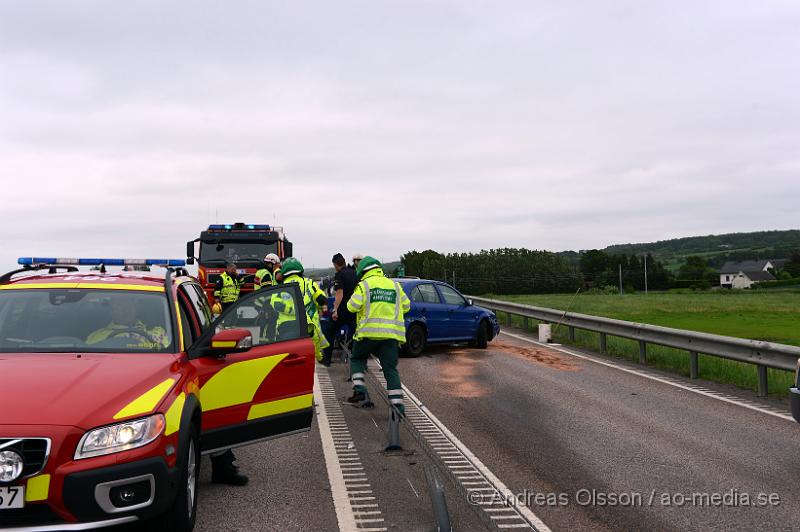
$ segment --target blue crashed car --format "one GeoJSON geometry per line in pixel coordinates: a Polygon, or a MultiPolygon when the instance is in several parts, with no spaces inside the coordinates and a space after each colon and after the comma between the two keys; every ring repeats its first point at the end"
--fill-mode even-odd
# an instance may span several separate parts
{"type": "Polygon", "coordinates": [[[410,278],[394,279],[399,282],[411,301],[411,311],[405,314],[406,330],[406,342],[404,349],[406,356],[416,357],[420,355],[427,344],[442,343],[468,342],[471,346],[483,349],[487,348],[487,343],[499,334],[500,328],[494,312],[475,305],[449,284],[438,281],[410,278]]]}

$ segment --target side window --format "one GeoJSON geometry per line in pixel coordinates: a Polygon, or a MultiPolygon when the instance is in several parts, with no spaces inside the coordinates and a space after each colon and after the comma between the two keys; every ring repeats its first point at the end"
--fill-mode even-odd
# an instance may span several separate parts
{"type": "Polygon", "coordinates": [[[275,289],[262,289],[238,302],[225,314],[222,320],[218,325],[218,330],[236,328],[248,329],[251,333],[253,340],[253,345],[263,345],[301,338],[309,336],[308,326],[305,321],[305,310],[302,299],[298,301],[295,296],[295,290],[289,285],[275,289]]]}
{"type": "Polygon", "coordinates": [[[187,284],[185,285],[187,295],[193,306],[195,308],[197,317],[200,322],[200,326],[204,330],[209,326],[212,320],[212,313],[205,296],[197,285],[193,284],[187,284]]]}
{"type": "Polygon", "coordinates": [[[440,303],[439,296],[434,286],[431,284],[425,283],[427,284],[421,284],[417,286],[419,290],[424,302],[429,303],[440,303]]]}
{"type": "Polygon", "coordinates": [[[464,298],[456,291],[448,286],[443,285],[439,285],[438,287],[443,297],[446,304],[453,305],[465,305],[466,303],[464,298]]]}
{"type": "Polygon", "coordinates": [[[410,298],[413,302],[417,302],[420,303],[425,302],[421,292],[420,291],[419,286],[416,286],[412,289],[411,294],[411,298],[410,298]]]}

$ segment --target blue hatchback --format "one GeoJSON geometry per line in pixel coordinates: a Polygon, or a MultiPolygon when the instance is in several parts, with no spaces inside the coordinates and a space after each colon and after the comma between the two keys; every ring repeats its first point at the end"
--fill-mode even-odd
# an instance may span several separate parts
{"type": "Polygon", "coordinates": [[[405,315],[406,331],[406,343],[404,349],[406,355],[413,357],[419,356],[427,344],[467,342],[472,346],[484,349],[491,340],[499,334],[500,328],[494,312],[475,305],[449,284],[438,281],[410,278],[395,279],[399,282],[411,301],[411,310],[405,315]]]}

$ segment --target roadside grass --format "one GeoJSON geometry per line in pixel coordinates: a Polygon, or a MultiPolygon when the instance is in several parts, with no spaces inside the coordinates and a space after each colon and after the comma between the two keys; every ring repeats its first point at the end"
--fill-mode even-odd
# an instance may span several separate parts
{"type": "MultiPolygon", "coordinates": [[[[725,292],[698,293],[660,293],[621,295],[579,295],[575,297],[565,294],[486,296],[530,305],[567,310],[585,314],[615,318],[630,321],[800,346],[800,293],[791,291],[773,292],[725,292]]],[[[753,365],[700,354],[698,364],[699,378],[730,384],[756,391],[758,386],[757,368],[753,365]]],[[[685,376],[689,376],[689,355],[687,351],[647,344],[647,364],[685,376]]],[[[569,342],[568,327],[553,325],[554,341],[561,343],[599,352],[599,334],[587,331],[575,330],[575,342],[569,342]]],[[[637,341],[607,336],[607,350],[609,355],[638,362],[639,350],[637,341]]],[[[768,393],[787,397],[789,387],[793,385],[793,372],[768,369],[768,393]]],[[[511,316],[513,326],[525,328],[524,318],[511,316]]],[[[530,320],[533,330],[539,324],[535,320],[530,320]]],[[[503,315],[500,323],[506,323],[503,315]]]]}

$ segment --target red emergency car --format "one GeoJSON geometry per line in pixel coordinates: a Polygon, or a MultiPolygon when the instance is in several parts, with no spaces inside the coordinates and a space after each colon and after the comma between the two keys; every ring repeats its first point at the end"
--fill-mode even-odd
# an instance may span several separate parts
{"type": "Polygon", "coordinates": [[[187,531],[194,527],[201,454],[308,430],[313,417],[312,402],[314,347],[306,325],[302,296],[296,284],[280,285],[248,294],[214,320],[202,287],[184,272],[167,270],[165,277],[149,273],[58,272],[56,267],[36,265],[0,277],[0,529],[49,530],[82,530],[153,518],[148,527],[187,531]],[[280,320],[276,319],[275,301],[282,301],[280,320]]]}

